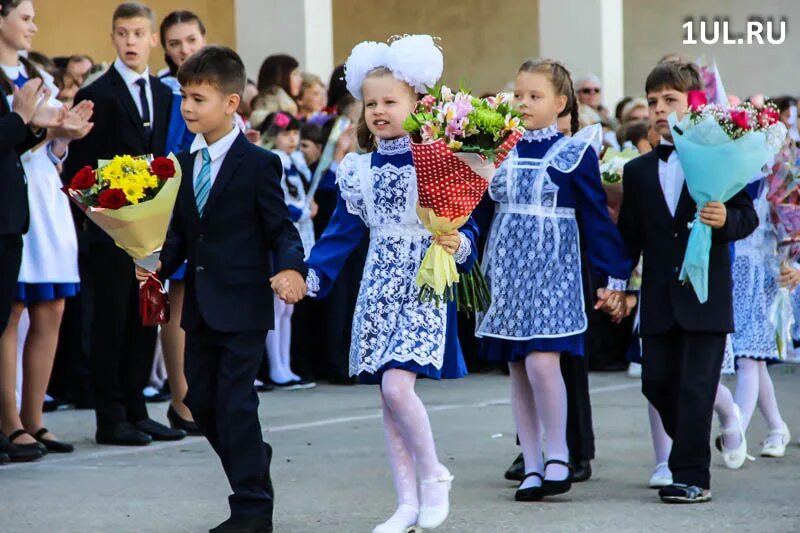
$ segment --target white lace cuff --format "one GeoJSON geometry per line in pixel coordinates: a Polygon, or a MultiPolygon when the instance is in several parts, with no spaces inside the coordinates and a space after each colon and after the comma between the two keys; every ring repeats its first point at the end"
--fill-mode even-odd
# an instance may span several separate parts
{"type": "Polygon", "coordinates": [[[466,262],[470,256],[472,251],[472,245],[470,239],[466,237],[464,233],[459,233],[460,237],[460,244],[457,250],[454,255],[454,257],[456,264],[462,264],[466,262]]]}
{"type": "Polygon", "coordinates": [[[606,287],[608,290],[621,291],[625,291],[627,288],[627,280],[620,279],[609,277],[608,282],[606,287]]]}
{"type": "Polygon", "coordinates": [[[318,276],[316,272],[313,268],[309,268],[308,273],[306,279],[307,291],[307,295],[312,298],[316,297],[320,290],[320,281],[318,276]]]}

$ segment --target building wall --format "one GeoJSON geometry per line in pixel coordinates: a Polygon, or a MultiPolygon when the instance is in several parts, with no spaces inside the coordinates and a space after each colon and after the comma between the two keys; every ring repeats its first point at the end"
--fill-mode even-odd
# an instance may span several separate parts
{"type": "Polygon", "coordinates": [[[625,89],[629,95],[642,94],[647,73],[665,53],[675,52],[685,54],[694,60],[705,54],[708,61],[716,59],[727,92],[743,97],[758,92],[774,95],[800,92],[796,71],[798,53],[800,49],[800,2],[786,0],[678,0],[624,0],[625,89]],[[731,31],[742,32],[746,29],[746,17],[757,16],[779,18],[784,15],[788,18],[787,39],[781,45],[742,45],[706,44],[684,45],[685,30],[681,27],[689,16],[695,21],[695,34],[699,33],[697,19],[702,16],[726,16],[730,18],[731,31]]]}
{"type": "MultiPolygon", "coordinates": [[[[77,53],[87,53],[97,61],[112,61],[115,56],[111,41],[111,20],[114,9],[120,3],[116,0],[35,0],[36,21],[40,31],[34,39],[34,49],[53,56],[71,55],[77,53]]],[[[146,3],[155,10],[158,24],[170,11],[188,8],[200,16],[208,30],[209,42],[236,47],[234,13],[234,0],[147,0],[146,3]]],[[[159,69],[164,66],[163,51],[160,46],[153,51],[151,68],[159,69]]]]}
{"type": "Polygon", "coordinates": [[[418,3],[407,0],[333,0],[334,42],[334,63],[339,64],[344,62],[353,46],[363,40],[385,41],[389,36],[411,33],[427,33],[440,37],[445,59],[445,82],[455,86],[461,78],[478,94],[487,91],[496,92],[514,78],[518,67],[526,58],[537,55],[538,49],[538,0],[512,0],[498,1],[476,0],[427,0],[418,3]]]}

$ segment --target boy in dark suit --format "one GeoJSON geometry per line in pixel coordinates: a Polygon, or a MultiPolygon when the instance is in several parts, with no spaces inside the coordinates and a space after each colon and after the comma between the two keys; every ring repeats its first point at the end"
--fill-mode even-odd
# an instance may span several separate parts
{"type": "MultiPolygon", "coordinates": [[[[185,297],[181,324],[186,333],[186,375],[189,388],[185,401],[199,427],[219,457],[234,493],[229,499],[232,517],[211,531],[272,532],[273,491],[269,471],[272,450],[263,440],[257,412],[259,401],[253,385],[262,357],[267,331],[273,327],[273,298],[269,281],[276,272],[289,281],[290,298],[295,302],[306,293],[302,242],[291,221],[280,184],[282,169],[279,157],[250,143],[233,122],[246,81],[244,64],[235,52],[225,47],[206,47],[187,60],[178,73],[183,95],[182,114],[190,131],[197,135],[189,152],[178,156],[184,175],[159,266],[162,279],[168,278],[188,258],[185,297]]],[[[147,272],[137,267],[138,279],[146,279],[147,272]]]]}
{"type": "MultiPolygon", "coordinates": [[[[176,440],[185,437],[185,431],[170,428],[149,419],[143,394],[149,378],[156,342],[156,327],[143,327],[139,313],[138,287],[133,274],[133,261],[97,226],[88,224],[90,276],[94,294],[91,351],[92,381],[94,390],[97,424],[96,441],[101,444],[128,445],[147,445],[153,440],[176,440]]],[[[148,62],[152,48],[157,44],[154,12],[140,3],[124,3],[114,11],[112,40],[118,55],[112,67],[102,76],[77,94],[75,101],[92,100],[95,105],[95,128],[82,140],[72,143],[65,167],[65,176],[70,177],[85,165],[96,167],[99,159],[109,159],[117,155],[164,154],[172,96],[172,91],[149,73],[148,62]]]]}
{"type": "Polygon", "coordinates": [[[632,258],[636,260],[643,254],[640,331],[643,345],[642,391],[659,412],[673,443],[669,464],[675,484],[661,489],[659,496],[667,503],[696,503],[710,500],[710,435],[713,405],[721,370],[727,334],[733,332],[732,285],[729,243],[744,238],[754,231],[759,223],[750,198],[743,190],[726,203],[710,202],[699,210],[699,220],[712,228],[713,241],[710,252],[708,301],[701,305],[691,285],[679,281],[679,273],[686,249],[690,228],[698,208],[689,194],[667,120],[668,114],[675,112],[680,120],[688,108],[687,91],[703,89],[696,65],[674,61],[660,63],[649,74],[646,85],[651,124],[662,137],[655,151],[630,161],[624,168],[624,195],[618,225],[632,258]]]}

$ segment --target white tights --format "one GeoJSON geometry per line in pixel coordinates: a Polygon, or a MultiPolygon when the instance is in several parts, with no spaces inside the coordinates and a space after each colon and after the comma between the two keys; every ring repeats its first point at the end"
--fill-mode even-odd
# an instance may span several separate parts
{"type": "Polygon", "coordinates": [[[287,304],[275,295],[274,300],[274,329],[268,332],[266,343],[270,366],[270,379],[276,383],[282,384],[292,381],[299,381],[300,377],[293,373],[290,366],[291,348],[291,322],[294,306],[287,304]]]}
{"type": "Polygon", "coordinates": [[[773,383],[769,374],[766,361],[747,358],[737,358],[737,383],[735,393],[735,400],[741,411],[743,428],[747,429],[752,418],[756,405],[764,417],[770,431],[783,429],[784,423],[779,410],[773,383]]]}

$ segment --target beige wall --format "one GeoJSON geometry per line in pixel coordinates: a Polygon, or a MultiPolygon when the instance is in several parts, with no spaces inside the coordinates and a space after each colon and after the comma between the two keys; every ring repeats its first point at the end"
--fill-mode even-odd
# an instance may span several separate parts
{"type": "Polygon", "coordinates": [[[727,92],[743,97],[756,92],[774,95],[800,92],[800,82],[797,73],[800,50],[800,2],[792,0],[656,0],[624,0],[625,89],[627,94],[636,95],[644,93],[644,83],[648,72],[659,58],[669,52],[683,53],[694,59],[705,54],[709,61],[715,57],[727,92]],[[729,15],[731,31],[741,32],[746,29],[745,18],[753,15],[778,17],[785,15],[788,19],[787,40],[781,45],[703,45],[682,45],[686,31],[681,27],[689,16],[696,21],[699,16],[722,16],[729,15]]]}
{"type": "MultiPolygon", "coordinates": [[[[110,43],[111,19],[114,9],[120,2],[113,0],[35,0],[36,16],[39,32],[34,40],[34,49],[53,56],[87,53],[97,61],[112,61],[115,57],[113,48],[110,43]]],[[[146,3],[157,12],[158,24],[171,11],[179,9],[190,9],[199,15],[208,29],[209,42],[231,46],[236,46],[233,0],[151,0],[146,3]]],[[[158,70],[164,66],[162,50],[159,45],[152,55],[151,67],[158,70]]]]}
{"type": "Polygon", "coordinates": [[[354,45],[363,40],[385,41],[390,35],[412,33],[427,33],[440,37],[445,59],[445,82],[455,86],[461,77],[477,94],[487,91],[495,92],[515,77],[517,67],[525,59],[538,53],[538,0],[432,0],[420,1],[398,0],[333,0],[334,42],[334,59],[336,64],[343,63],[354,45]]]}

